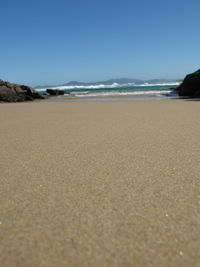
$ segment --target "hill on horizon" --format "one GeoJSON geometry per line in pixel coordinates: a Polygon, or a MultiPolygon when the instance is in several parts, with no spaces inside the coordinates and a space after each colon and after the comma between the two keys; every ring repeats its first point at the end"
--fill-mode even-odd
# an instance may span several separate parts
{"type": "Polygon", "coordinates": [[[115,79],[111,79],[103,81],[93,82],[87,82],[71,81],[63,84],[51,85],[40,85],[33,87],[36,89],[47,88],[65,86],[82,86],[101,85],[101,84],[108,85],[112,85],[113,83],[117,83],[121,85],[123,84],[134,83],[139,85],[140,84],[147,83],[151,84],[156,83],[162,83],[179,82],[183,80],[181,79],[156,79],[146,80],[127,78],[117,78],[115,79]]]}

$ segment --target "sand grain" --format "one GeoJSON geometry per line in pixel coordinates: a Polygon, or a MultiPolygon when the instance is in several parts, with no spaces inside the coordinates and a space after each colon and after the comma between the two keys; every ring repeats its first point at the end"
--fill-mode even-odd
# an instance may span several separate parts
{"type": "Polygon", "coordinates": [[[200,160],[200,102],[179,100],[170,100],[166,101],[141,101],[54,103],[29,103],[0,105],[0,185],[0,267],[24,266],[102,266],[199,266],[200,258],[200,186],[199,182],[200,160]]]}

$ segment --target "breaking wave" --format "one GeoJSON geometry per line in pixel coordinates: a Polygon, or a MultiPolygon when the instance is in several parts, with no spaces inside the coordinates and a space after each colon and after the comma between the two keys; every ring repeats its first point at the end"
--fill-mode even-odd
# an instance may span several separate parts
{"type": "Polygon", "coordinates": [[[92,93],[89,91],[80,92],[74,93],[74,96],[79,97],[101,97],[118,96],[132,96],[149,95],[160,95],[167,94],[171,92],[170,90],[150,90],[146,91],[130,91],[132,92],[123,91],[119,92],[115,91],[111,91],[97,92],[92,93]]]}
{"type": "MultiPolygon", "coordinates": [[[[92,89],[96,90],[107,89],[118,89],[116,90],[123,89],[132,89],[132,90],[142,87],[149,87],[160,86],[165,87],[176,86],[180,85],[180,82],[172,82],[170,83],[148,83],[138,84],[132,83],[122,84],[114,83],[109,85],[105,84],[83,85],[76,85],[64,86],[48,87],[49,89],[53,89],[69,91],[83,90],[92,89]]],[[[38,91],[44,92],[47,88],[42,88],[40,89],[35,89],[38,91]]]]}

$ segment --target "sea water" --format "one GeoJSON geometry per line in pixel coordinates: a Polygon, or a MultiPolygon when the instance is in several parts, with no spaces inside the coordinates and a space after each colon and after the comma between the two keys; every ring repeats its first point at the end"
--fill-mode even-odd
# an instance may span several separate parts
{"type": "MultiPolygon", "coordinates": [[[[136,84],[133,83],[129,84],[119,84],[115,83],[108,85],[103,84],[84,86],[85,85],[65,86],[52,87],[51,89],[65,90],[66,94],[55,99],[52,100],[57,101],[81,101],[88,100],[92,101],[101,100],[121,100],[119,99],[128,100],[160,99],[171,98],[175,98],[178,96],[173,92],[172,88],[175,88],[181,83],[177,82],[172,83],[160,83],[154,84],[150,83],[136,84]]],[[[41,89],[36,89],[43,94],[46,90],[46,87],[41,89]]]]}

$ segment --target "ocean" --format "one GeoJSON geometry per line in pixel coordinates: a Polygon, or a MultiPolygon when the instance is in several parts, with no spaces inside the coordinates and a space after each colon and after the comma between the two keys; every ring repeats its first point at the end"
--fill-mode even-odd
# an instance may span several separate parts
{"type": "MultiPolygon", "coordinates": [[[[108,85],[102,84],[85,86],[85,85],[64,86],[52,87],[47,87],[50,89],[65,90],[66,94],[62,96],[58,96],[56,100],[63,101],[81,101],[88,100],[92,101],[97,100],[118,100],[123,99],[123,100],[158,99],[171,98],[175,98],[178,96],[171,89],[176,87],[181,83],[177,82],[172,83],[157,83],[151,84],[153,83],[133,84],[135,83],[121,84],[115,83],[108,85]]],[[[43,89],[37,89],[40,93],[44,93],[47,88],[42,88],[43,89]]]]}

